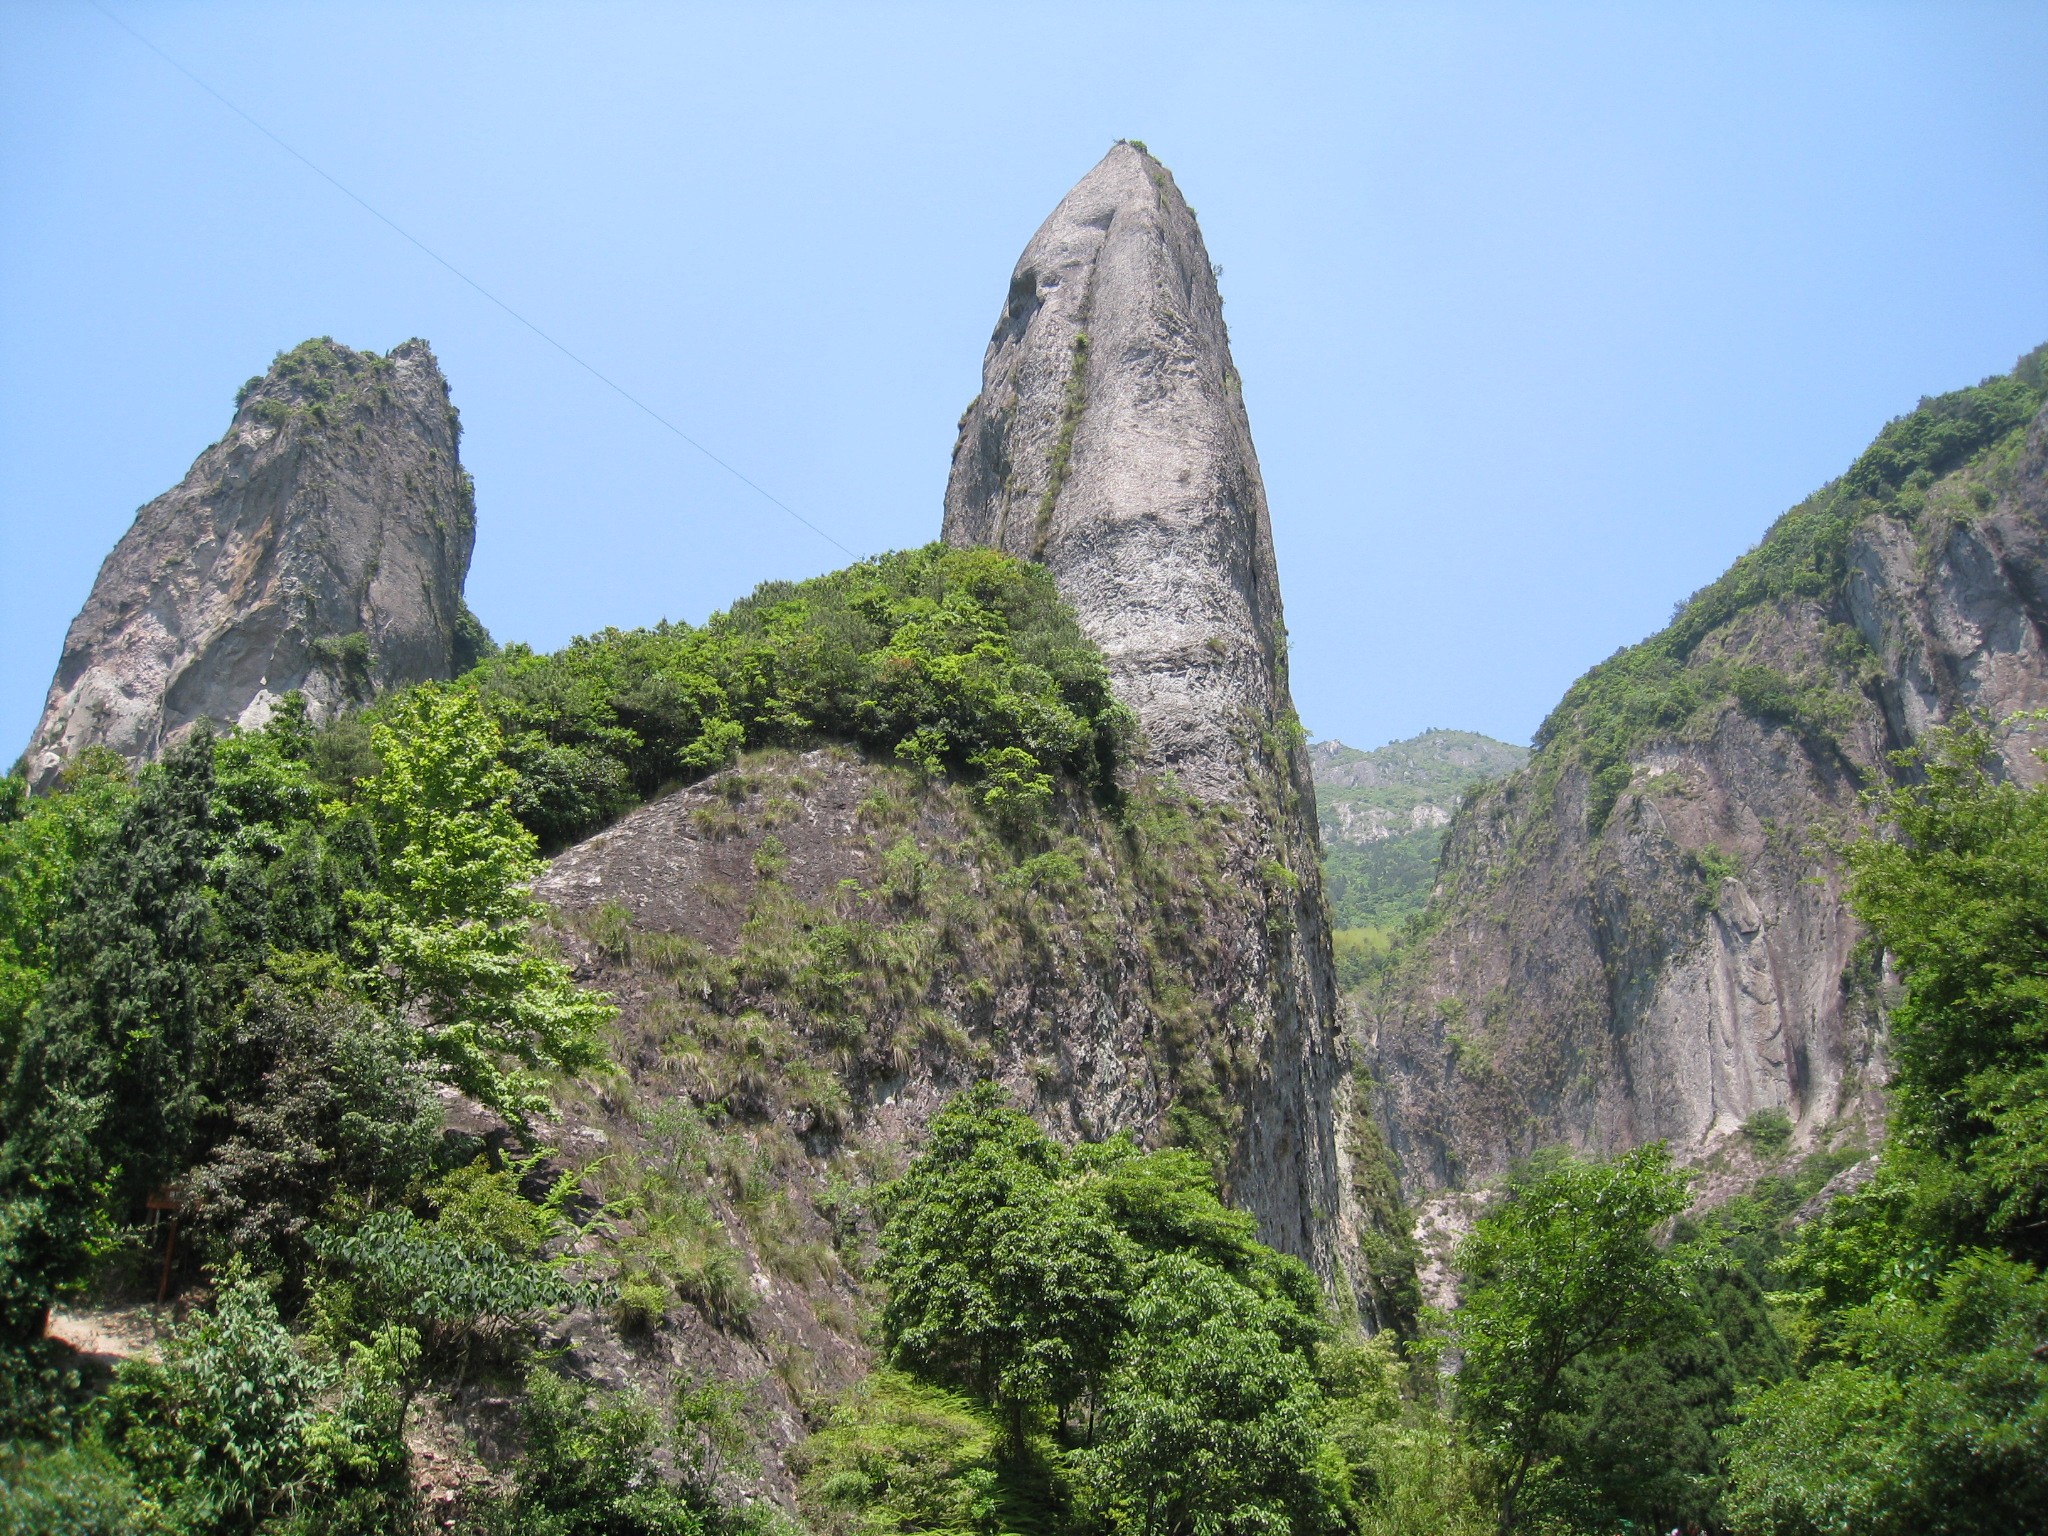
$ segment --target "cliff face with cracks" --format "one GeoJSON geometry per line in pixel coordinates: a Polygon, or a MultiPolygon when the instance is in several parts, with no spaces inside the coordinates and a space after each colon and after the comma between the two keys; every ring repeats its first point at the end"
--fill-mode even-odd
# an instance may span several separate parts
{"type": "Polygon", "coordinates": [[[458,456],[459,427],[444,378],[426,342],[409,341],[382,358],[321,339],[281,355],[268,373],[244,386],[228,434],[201,455],[180,485],[144,507],[102,566],[85,606],[70,627],[43,716],[24,758],[32,781],[45,786],[80,750],[103,745],[134,761],[153,758],[196,722],[259,726],[286,692],[302,690],[317,721],[392,686],[451,675],[469,662],[483,635],[461,600],[474,538],[474,497],[458,456]]]}
{"type": "MultiPolygon", "coordinates": [[[[1761,1109],[1785,1112],[1798,1150],[1870,1136],[1883,1109],[1885,972],[1848,909],[1831,845],[1870,826],[1861,792],[1898,770],[1888,755],[1966,711],[1994,723],[2048,703],[2048,426],[2041,351],[2006,376],[1932,400],[1890,425],[1848,473],[1782,518],[1758,548],[1684,606],[1668,629],[1589,672],[1546,722],[1529,765],[1474,797],[1453,822],[1431,908],[1404,954],[1360,994],[1359,1053],[1377,1081],[1375,1107],[1410,1194],[1486,1182],[1534,1147],[1557,1141],[1606,1152],[1661,1138],[1708,1174],[1707,1193],[1737,1185],[1756,1161],[1741,1126],[1761,1109]]],[[[2024,782],[2041,781],[2040,734],[2020,722],[1995,731],[2003,771],[2024,782]]]]}
{"type": "Polygon", "coordinates": [[[990,546],[1043,563],[1105,657],[1118,695],[1139,717],[1144,768],[1221,811],[1228,877],[1267,895],[1241,948],[1254,968],[1236,995],[1214,1006],[1246,1010],[1258,1053],[1230,1163],[1232,1194],[1260,1216],[1263,1238],[1334,1274],[1348,1221],[1335,1125],[1342,1107],[1334,990],[1309,766],[1288,690],[1284,623],[1265,496],[1211,265],[1195,218],[1166,169],[1139,146],[1119,143],[1062,201],[1025,247],[985,357],[982,392],[963,416],[946,498],[943,536],[949,544],[990,546]]]}

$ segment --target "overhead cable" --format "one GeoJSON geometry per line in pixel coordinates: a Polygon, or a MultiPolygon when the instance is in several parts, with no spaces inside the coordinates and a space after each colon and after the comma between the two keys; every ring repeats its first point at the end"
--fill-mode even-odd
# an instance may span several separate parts
{"type": "Polygon", "coordinates": [[[351,189],[97,0],[85,2],[184,77],[315,174],[503,312],[724,471],[846,555],[857,558],[847,546],[727,461],[532,321],[351,189]]]}

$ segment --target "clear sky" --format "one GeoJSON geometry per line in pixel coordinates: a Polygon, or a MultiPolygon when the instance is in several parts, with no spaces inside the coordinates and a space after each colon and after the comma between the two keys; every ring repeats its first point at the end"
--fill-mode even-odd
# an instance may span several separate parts
{"type": "MultiPolygon", "coordinates": [[[[1524,740],[1577,673],[1649,631],[1919,396],[1974,382],[2048,336],[2048,5],[1990,4],[1018,5],[102,3],[428,246],[860,554],[935,538],[952,438],[1022,243],[1116,136],[1142,137],[1177,172],[1216,259],[1272,506],[1301,713],[1311,731],[1368,746],[1439,724],[1524,740]]],[[[310,334],[378,350],[424,335],[451,378],[481,509],[470,601],[497,636],[552,647],[594,627],[701,618],[764,579],[828,570],[846,558],[613,395],[79,0],[0,5],[0,760],[27,741],[67,627],[113,540],[226,427],[239,383],[310,334]]]]}

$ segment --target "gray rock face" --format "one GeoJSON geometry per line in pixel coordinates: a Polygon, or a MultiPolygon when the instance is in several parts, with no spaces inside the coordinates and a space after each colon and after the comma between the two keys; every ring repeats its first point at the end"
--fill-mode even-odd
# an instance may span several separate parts
{"type": "Polygon", "coordinates": [[[1140,147],[1119,143],[1062,201],[1024,249],[984,360],[982,392],[963,417],[946,498],[943,538],[954,545],[995,547],[1046,564],[1086,632],[1102,648],[1117,692],[1141,722],[1145,765],[1238,818],[1228,860],[1233,878],[1273,888],[1257,1010],[1262,1077],[1244,1111],[1232,1172],[1233,1192],[1261,1217],[1263,1237],[1335,1274],[1348,1217],[1333,1128],[1340,1080],[1333,973],[1320,879],[1310,770],[1287,687],[1285,630],[1266,501],[1212,268],[1194,217],[1167,170],[1140,147]]]}
{"type": "MultiPolygon", "coordinates": [[[[1485,1182],[1532,1148],[1557,1141],[1604,1152],[1665,1138],[1681,1159],[1710,1165],[1709,1194],[1755,1163],[1739,1128],[1758,1109],[1786,1110],[1800,1149],[1831,1131],[1875,1130],[1886,1074],[1884,1008],[1891,984],[1848,907],[1829,843],[1869,825],[1859,793],[1893,771],[1886,755],[1967,710],[1995,721],[2048,703],[2048,408],[1912,482],[1883,504],[1855,500],[1854,473],[1808,505],[1848,521],[1839,556],[1789,594],[1738,608],[1696,638],[1680,662],[1697,689],[1690,716],[1637,739],[1613,772],[1627,776],[1603,816],[1594,777],[1569,748],[1575,711],[1597,707],[1596,673],[1560,706],[1561,731],[1525,768],[1482,793],[1451,827],[1428,931],[1392,971],[1360,994],[1359,1047],[1379,1085],[1374,1105],[1410,1193],[1485,1182]]],[[[2020,723],[1996,733],[2004,770],[2025,783],[2048,777],[2034,750],[2044,737],[2020,723]]],[[[1654,691],[1657,672],[1609,662],[1654,691]]]]}
{"type": "Polygon", "coordinates": [[[382,358],[321,339],[294,348],[243,391],[229,433],[200,456],[179,486],[145,506],[107,559],[65,642],[44,714],[24,759],[33,782],[46,785],[78,751],[100,744],[132,760],[151,759],[198,721],[260,726],[286,692],[303,690],[316,720],[393,685],[453,675],[482,639],[461,598],[474,538],[473,493],[458,458],[459,424],[444,379],[426,342],[409,341],[382,358]]]}
{"type": "MultiPolygon", "coordinates": [[[[1894,738],[1908,742],[1960,711],[1973,711],[1996,722],[2048,704],[2048,520],[2048,446],[2039,420],[2006,497],[1985,514],[1962,520],[1938,518],[1918,527],[1896,518],[1873,519],[1859,528],[1851,547],[1846,616],[1877,655],[1883,668],[1880,700],[1894,738]]],[[[2031,737],[2009,742],[2001,755],[2014,778],[2033,785],[2048,777],[2048,768],[2033,754],[2031,737]]]]}
{"type": "Polygon", "coordinates": [[[1106,658],[1121,697],[1140,714],[1150,761],[1212,801],[1243,799],[1270,770],[1258,738],[1290,713],[1281,602],[1263,486],[1231,356],[1216,281],[1194,217],[1163,165],[1132,145],[1118,145],[1068,194],[1026,246],[985,359],[982,392],[963,418],[947,493],[943,536],[949,544],[992,546],[1046,564],[1106,658]]]}

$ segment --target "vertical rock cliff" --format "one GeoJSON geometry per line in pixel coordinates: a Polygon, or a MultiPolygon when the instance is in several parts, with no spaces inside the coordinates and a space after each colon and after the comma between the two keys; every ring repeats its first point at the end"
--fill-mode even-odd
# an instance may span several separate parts
{"type": "Polygon", "coordinates": [[[1144,764],[1227,814],[1229,877],[1267,895],[1244,950],[1260,971],[1245,993],[1259,1065],[1245,1096],[1232,1169],[1233,1193],[1260,1216],[1264,1239],[1333,1271],[1343,1199],[1333,1127],[1340,1080],[1333,979],[1308,761],[1288,690],[1285,630],[1266,501],[1212,268],[1195,219],[1168,171],[1137,144],[1118,144],[1062,201],[1025,247],[984,360],[982,391],[963,417],[947,490],[943,538],[954,545],[990,546],[1043,563],[1105,657],[1118,695],[1138,715],[1144,764]]]}
{"type": "Polygon", "coordinates": [[[485,643],[461,596],[474,540],[474,497],[458,456],[459,426],[445,381],[427,344],[414,339],[381,357],[319,339],[281,355],[268,373],[244,386],[229,433],[201,455],[180,485],[145,506],[104,563],[82,611],[70,627],[43,716],[24,759],[33,782],[46,784],[79,750],[101,744],[137,761],[153,757],[195,722],[260,725],[285,693],[302,689],[316,719],[391,686],[454,674],[485,643]]]}
{"type": "MultiPolygon", "coordinates": [[[[1740,1175],[1747,1160],[1742,1124],[1761,1109],[1785,1111],[1803,1148],[1875,1119],[1884,1081],[1884,969],[1848,910],[1829,846],[1868,827],[1860,792],[1896,770],[1887,756],[1964,711],[1995,723],[2048,703],[2048,387],[2038,351],[2007,375],[1931,400],[1888,426],[1848,473],[1784,516],[1755,550],[1681,607],[1670,627],[1581,678],[1542,727],[1529,765],[1478,794],[1453,822],[1433,902],[1406,954],[1361,995],[1361,1055],[1380,1084],[1375,1104],[1410,1191],[1486,1181],[1535,1146],[1561,1141],[1601,1151],[1667,1138],[1679,1158],[1740,1175]]],[[[1997,732],[2004,770],[2026,782],[2041,780],[2040,734],[2013,723],[1997,732]]]]}

